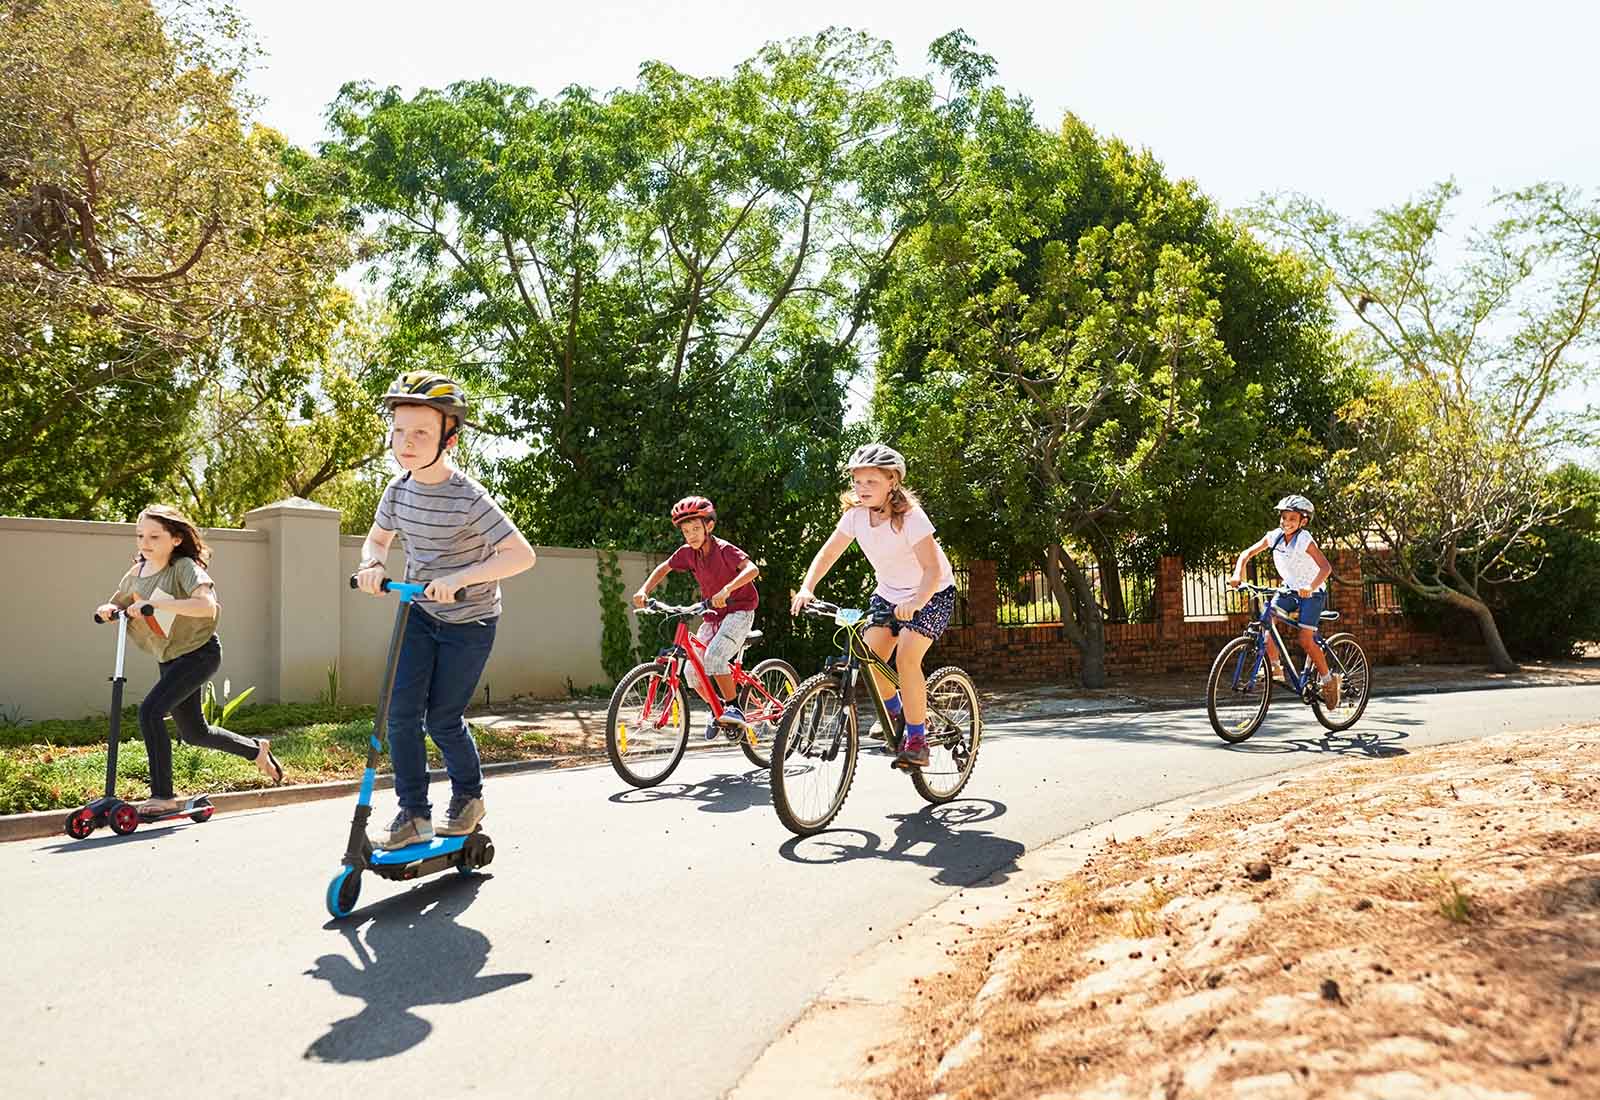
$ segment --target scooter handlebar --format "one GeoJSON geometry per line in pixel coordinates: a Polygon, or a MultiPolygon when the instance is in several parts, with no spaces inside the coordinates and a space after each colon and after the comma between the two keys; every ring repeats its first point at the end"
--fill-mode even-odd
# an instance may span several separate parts
{"type": "MultiPolygon", "coordinates": [[[[120,609],[107,619],[101,619],[97,611],[91,615],[94,623],[103,625],[121,617],[126,617],[129,609],[120,609]]],[[[154,607],[148,603],[139,607],[139,615],[148,616],[154,614],[154,607]]]]}
{"type": "MultiPolygon", "coordinates": [[[[382,591],[387,593],[392,591],[396,592],[410,590],[414,598],[422,595],[427,586],[423,584],[415,584],[404,582],[396,582],[384,577],[380,586],[382,591]]],[[[458,601],[464,598],[467,592],[467,587],[463,587],[455,590],[454,597],[458,601]]],[[[359,589],[357,575],[351,575],[349,579],[349,586],[353,589],[359,589]]]]}

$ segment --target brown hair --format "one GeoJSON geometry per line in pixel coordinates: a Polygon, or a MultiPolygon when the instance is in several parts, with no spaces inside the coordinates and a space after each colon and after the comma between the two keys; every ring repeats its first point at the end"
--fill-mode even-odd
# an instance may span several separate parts
{"type": "MultiPolygon", "coordinates": [[[[899,532],[903,528],[905,515],[912,509],[920,506],[920,502],[915,494],[901,482],[897,481],[886,497],[887,511],[893,531],[899,532]]],[[[855,507],[861,506],[861,502],[852,488],[841,493],[839,498],[842,510],[846,512],[855,507]]],[[[887,468],[873,467],[887,474],[893,474],[898,479],[898,471],[887,468]]]]}
{"type": "Polygon", "coordinates": [[[172,506],[163,504],[153,504],[140,511],[140,518],[149,518],[158,522],[180,542],[174,551],[174,557],[189,557],[202,566],[208,566],[213,551],[204,541],[197,527],[189,518],[172,506]]]}

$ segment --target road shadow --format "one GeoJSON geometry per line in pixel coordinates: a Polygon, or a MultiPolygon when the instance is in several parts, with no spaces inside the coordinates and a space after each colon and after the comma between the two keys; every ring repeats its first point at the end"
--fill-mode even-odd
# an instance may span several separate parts
{"type": "Polygon", "coordinates": [[[771,805],[770,776],[766,769],[753,768],[740,774],[717,774],[694,783],[665,782],[649,788],[630,788],[609,796],[607,801],[624,805],[666,801],[688,800],[697,803],[698,810],[715,813],[732,813],[771,805]]]}
{"type": "Polygon", "coordinates": [[[331,1063],[370,1062],[400,1054],[425,1041],[434,1025],[411,1011],[418,1006],[455,1004],[531,980],[531,973],[482,975],[491,945],[486,935],[457,921],[492,874],[450,875],[425,882],[402,895],[369,908],[367,914],[327,924],[345,936],[355,961],[341,954],[322,955],[304,975],[326,982],[338,993],[366,1002],[359,1014],[336,1021],[304,1051],[303,1059],[331,1063]]]}
{"type": "Polygon", "coordinates": [[[1225,746],[1228,750],[1248,754],[1263,755],[1302,752],[1328,756],[1341,756],[1380,759],[1409,755],[1409,750],[1398,743],[1409,738],[1410,734],[1401,729],[1383,727],[1404,724],[1386,719],[1382,725],[1340,732],[1322,731],[1320,736],[1258,739],[1262,731],[1247,741],[1225,746]]]}
{"type": "MultiPolygon", "coordinates": [[[[186,819],[141,824],[132,834],[119,835],[106,829],[80,841],[63,837],[53,844],[40,847],[38,851],[60,854],[85,851],[112,846],[137,843],[143,840],[154,841],[168,836],[181,834],[192,828],[214,829],[221,823],[227,823],[272,812],[269,808],[215,814],[209,821],[195,822],[186,819]]],[[[61,819],[64,825],[69,811],[63,810],[61,819]]]]}
{"type": "MultiPolygon", "coordinates": [[[[1006,740],[1014,738],[1081,739],[1144,744],[1200,745],[1205,744],[1221,745],[1202,709],[1198,714],[1193,711],[1120,712],[1113,714],[1072,714],[997,721],[985,728],[985,739],[1006,740]]],[[[1307,725],[1321,733],[1309,709],[1296,702],[1271,707],[1263,726],[1255,736],[1277,739],[1284,733],[1305,730],[1307,725]]],[[[1366,720],[1350,733],[1368,732],[1374,727],[1420,727],[1426,725],[1426,717],[1389,714],[1378,719],[1366,720]]]]}
{"type": "Polygon", "coordinates": [[[1009,878],[1026,849],[1022,843],[972,826],[997,818],[1007,812],[1006,804],[991,799],[970,797],[938,806],[926,806],[914,813],[888,815],[896,823],[894,835],[887,843],[874,832],[855,828],[834,829],[811,837],[795,837],[781,845],[778,853],[791,862],[816,865],[831,865],[862,859],[908,862],[934,869],[932,881],[945,886],[968,887],[981,883],[996,885],[1009,878]]]}

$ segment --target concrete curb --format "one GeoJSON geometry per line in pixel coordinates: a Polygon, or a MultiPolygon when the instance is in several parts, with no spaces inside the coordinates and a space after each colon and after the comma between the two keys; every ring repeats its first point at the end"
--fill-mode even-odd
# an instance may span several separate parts
{"type": "MultiPolygon", "coordinates": [[[[325,782],[212,794],[210,800],[220,813],[254,810],[345,796],[359,791],[360,780],[337,780],[325,782]]],[[[64,835],[64,824],[69,810],[57,809],[0,817],[0,842],[64,835]]],[[[591,765],[607,762],[607,758],[603,754],[487,764],[483,766],[484,777],[591,765]]],[[[393,789],[393,775],[379,775],[374,789],[393,789]]],[[[446,771],[430,769],[430,782],[446,778],[446,771]]]]}
{"type": "Polygon", "coordinates": [[[1074,873],[1110,839],[1130,840],[1179,821],[1196,810],[1241,801],[1337,763],[1327,760],[1263,778],[1258,777],[1122,814],[1104,823],[1070,833],[1026,853],[1015,871],[1003,872],[962,889],[852,959],[748,1069],[723,1100],[870,1100],[875,1078],[893,1071],[893,1065],[874,1064],[869,1057],[875,1048],[906,1028],[902,1013],[915,979],[941,971],[956,948],[976,931],[1016,914],[1029,896],[1074,873]]]}

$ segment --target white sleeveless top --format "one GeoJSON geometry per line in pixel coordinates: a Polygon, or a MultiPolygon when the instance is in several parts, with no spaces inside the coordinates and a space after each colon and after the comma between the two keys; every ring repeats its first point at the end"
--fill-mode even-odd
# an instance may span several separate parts
{"type": "MultiPolygon", "coordinates": [[[[1292,538],[1286,537],[1280,527],[1268,532],[1265,537],[1272,550],[1274,563],[1279,576],[1284,584],[1296,590],[1310,588],[1320,568],[1308,551],[1315,543],[1310,531],[1304,527],[1297,530],[1292,538]]],[[[1317,591],[1323,591],[1326,585],[1318,587],[1317,591]]]]}

